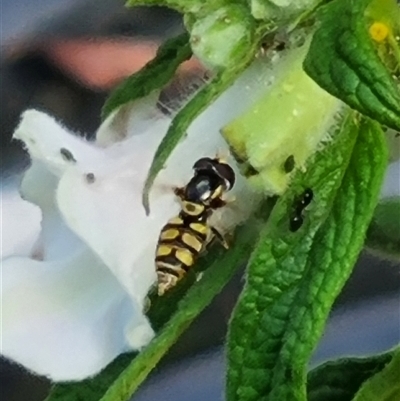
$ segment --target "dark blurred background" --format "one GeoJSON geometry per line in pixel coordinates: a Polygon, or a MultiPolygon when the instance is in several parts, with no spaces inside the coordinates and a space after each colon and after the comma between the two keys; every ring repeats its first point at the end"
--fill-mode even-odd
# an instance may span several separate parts
{"type": "MultiPolygon", "coordinates": [[[[122,79],[140,68],[153,57],[160,42],[181,32],[183,28],[180,16],[169,10],[159,7],[126,9],[121,0],[2,0],[1,31],[1,151],[1,174],[5,177],[27,166],[30,161],[18,143],[10,141],[13,131],[18,123],[21,112],[28,108],[36,108],[51,113],[71,129],[92,137],[100,122],[100,109],[109,91],[122,79]]],[[[386,350],[400,341],[400,267],[398,263],[384,261],[363,252],[351,278],[335,306],[325,334],[315,354],[312,364],[343,355],[363,355],[386,350]]],[[[224,366],[222,346],[230,314],[242,285],[241,271],[227,287],[199,317],[184,335],[134,397],[133,401],[148,401],[158,398],[168,401],[222,400],[224,366]]],[[[29,375],[23,369],[4,360],[0,360],[1,401],[42,401],[49,390],[49,381],[29,375]]],[[[198,73],[198,65],[190,62],[180,74],[190,76],[198,73]]]]}

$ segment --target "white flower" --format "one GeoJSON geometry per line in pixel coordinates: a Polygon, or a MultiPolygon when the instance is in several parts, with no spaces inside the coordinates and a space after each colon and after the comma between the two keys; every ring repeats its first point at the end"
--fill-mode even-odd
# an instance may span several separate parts
{"type": "MultiPolygon", "coordinates": [[[[258,65],[254,76],[251,70],[192,124],[185,139],[179,144],[156,180],[150,195],[151,214],[146,216],[141,201],[143,185],[157,146],[165,134],[171,120],[156,110],[155,95],[133,105],[124,106],[100,127],[95,142],[89,142],[72,134],[50,116],[35,110],[26,111],[13,137],[24,141],[33,163],[21,182],[22,200],[16,198],[16,192],[3,196],[3,213],[6,217],[7,246],[2,247],[2,354],[38,374],[47,376],[54,380],[79,380],[97,373],[120,353],[145,346],[155,334],[142,310],[146,295],[155,282],[154,253],[160,228],[179,211],[179,205],[171,187],[184,185],[191,177],[193,164],[199,157],[215,155],[228,150],[218,130],[238,113],[244,110],[266,86],[258,65]],[[8,196],[14,197],[14,209],[8,207],[8,196]]],[[[248,188],[244,179],[239,174],[232,194],[237,199],[232,208],[227,206],[213,223],[223,230],[228,230],[245,220],[258,201],[258,197],[248,188]]]]}

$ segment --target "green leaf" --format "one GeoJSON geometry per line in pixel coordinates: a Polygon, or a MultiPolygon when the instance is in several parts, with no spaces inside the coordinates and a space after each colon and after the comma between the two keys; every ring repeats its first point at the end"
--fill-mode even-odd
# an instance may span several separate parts
{"type": "Polygon", "coordinates": [[[155,58],[148,63],[138,72],[124,80],[111,94],[105,103],[102,110],[102,116],[103,120],[112,112],[120,106],[148,95],[155,90],[163,87],[170,81],[180,64],[191,57],[192,53],[189,43],[189,36],[186,32],[165,42],[159,49],[155,58]]]}
{"type": "Polygon", "coordinates": [[[332,304],[349,276],[364,242],[365,234],[376,204],[387,161],[387,150],[380,125],[367,119],[358,120],[352,112],[338,130],[333,141],[314,157],[304,174],[299,173],[292,183],[293,187],[278,202],[262,234],[249,264],[247,282],[231,321],[227,354],[229,365],[227,381],[228,401],[291,401],[306,400],[306,364],[321,334],[332,304]],[[305,223],[296,233],[289,230],[289,220],[294,212],[296,199],[307,188],[312,188],[314,195],[313,201],[304,213],[305,223]]]}
{"type": "Polygon", "coordinates": [[[376,251],[381,254],[390,257],[400,258],[400,198],[388,198],[379,203],[375,210],[374,217],[368,230],[366,244],[371,250],[376,251]]]}
{"type": "MultiPolygon", "coordinates": [[[[315,33],[307,56],[304,63],[304,69],[322,88],[345,102],[353,108],[392,128],[400,129],[400,90],[387,67],[379,56],[376,44],[371,37],[368,30],[368,24],[374,23],[373,19],[365,16],[366,12],[371,0],[334,0],[324,8],[320,27],[315,33]]],[[[386,3],[392,3],[392,8],[397,9],[395,0],[385,0],[386,3]]]]}
{"type": "Polygon", "coordinates": [[[185,135],[188,128],[194,119],[233,83],[239,74],[247,65],[251,57],[251,53],[249,50],[249,60],[237,68],[224,70],[216,75],[213,80],[201,89],[177,114],[173,120],[165,136],[161,142],[156,152],[146,180],[143,192],[142,202],[147,214],[150,212],[149,199],[149,192],[154,181],[157,175],[163,167],[175,147],[185,135]]]}
{"type": "Polygon", "coordinates": [[[381,372],[377,373],[363,384],[361,388],[352,401],[398,401],[400,398],[400,350],[397,350],[394,354],[392,360],[383,368],[381,372]]]}
{"type": "Polygon", "coordinates": [[[386,353],[365,358],[343,358],[338,360],[325,363],[311,371],[308,375],[307,391],[308,395],[308,401],[351,401],[356,393],[364,382],[372,376],[381,371],[391,360],[393,356],[393,350],[386,353]]]}
{"type": "Polygon", "coordinates": [[[87,379],[80,382],[60,383],[54,385],[45,401],[98,401],[123,370],[125,369],[133,358],[136,353],[128,353],[126,354],[122,354],[109,365],[99,374],[92,378],[87,379]]]}

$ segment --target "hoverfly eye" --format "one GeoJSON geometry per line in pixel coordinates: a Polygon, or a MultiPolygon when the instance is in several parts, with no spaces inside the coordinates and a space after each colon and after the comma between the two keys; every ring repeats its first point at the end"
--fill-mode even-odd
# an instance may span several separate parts
{"type": "Polygon", "coordinates": [[[205,170],[209,170],[213,168],[213,159],[209,158],[202,158],[198,160],[197,160],[193,166],[193,169],[196,171],[205,170]]]}
{"type": "Polygon", "coordinates": [[[235,182],[235,173],[234,171],[228,164],[224,163],[219,163],[214,166],[217,173],[224,180],[226,184],[227,190],[229,190],[234,186],[235,182]]]}

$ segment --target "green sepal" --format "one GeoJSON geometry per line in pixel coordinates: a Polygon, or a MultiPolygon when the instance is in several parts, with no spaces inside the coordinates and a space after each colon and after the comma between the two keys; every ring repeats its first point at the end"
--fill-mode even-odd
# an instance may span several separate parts
{"type": "Polygon", "coordinates": [[[192,52],[189,43],[189,36],[186,32],[180,35],[167,41],[159,47],[156,56],[139,71],[126,79],[112,92],[106,101],[102,109],[102,118],[103,120],[110,115],[113,111],[127,103],[145,97],[154,91],[163,87],[169,82],[174,75],[178,67],[192,56],[192,52]]]}
{"type": "MultiPolygon", "coordinates": [[[[335,0],[324,7],[321,17],[321,25],[315,33],[307,56],[304,62],[304,69],[322,88],[345,102],[353,108],[385,125],[400,130],[400,88],[392,76],[391,72],[379,55],[377,45],[372,39],[368,29],[370,25],[374,22],[370,15],[366,16],[371,0],[335,0]]],[[[395,8],[396,4],[394,0],[389,0],[395,8]]]]}
{"type": "Polygon", "coordinates": [[[191,15],[185,19],[187,29],[189,30],[191,36],[190,40],[193,52],[203,64],[213,71],[216,71],[227,68],[232,68],[246,58],[247,53],[252,50],[255,40],[255,36],[256,24],[245,4],[230,2],[217,8],[200,17],[191,15]]]}
{"type": "Polygon", "coordinates": [[[376,204],[387,161],[387,150],[380,125],[368,119],[359,120],[351,113],[335,135],[333,142],[329,144],[311,160],[305,173],[298,173],[291,187],[277,203],[255,249],[248,267],[246,284],[233,315],[229,332],[227,353],[229,365],[227,384],[228,401],[306,401],[306,364],[320,336],[332,305],[351,272],[364,242],[365,234],[376,204]],[[304,214],[305,224],[296,232],[290,232],[289,219],[296,214],[298,200],[305,188],[311,188],[314,192],[314,199],[304,214]]]}
{"type": "Polygon", "coordinates": [[[333,361],[326,362],[309,372],[307,379],[307,389],[308,401],[351,401],[364,382],[382,370],[393,359],[394,351],[390,351],[383,354],[360,358],[343,358],[333,361]]]}

